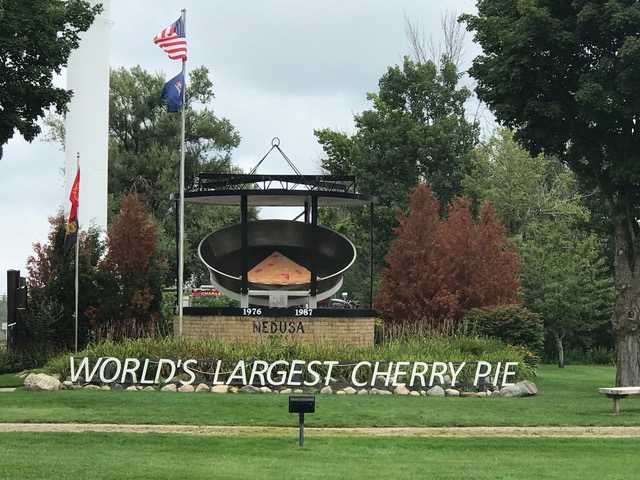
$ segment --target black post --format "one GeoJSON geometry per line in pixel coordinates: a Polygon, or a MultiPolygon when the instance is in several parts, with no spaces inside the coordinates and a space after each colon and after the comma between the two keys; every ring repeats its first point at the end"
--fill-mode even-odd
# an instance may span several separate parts
{"type": "Polygon", "coordinates": [[[299,446],[303,448],[304,440],[304,412],[300,412],[299,415],[299,446]]]}
{"type": "Polygon", "coordinates": [[[18,350],[24,348],[24,313],[26,309],[27,296],[26,293],[26,279],[20,276],[20,270],[7,270],[7,349],[14,350],[18,350]]]}
{"type": "Polygon", "coordinates": [[[248,252],[248,197],[246,193],[241,196],[241,247],[242,251],[241,262],[241,270],[242,274],[241,285],[241,294],[248,294],[249,287],[248,280],[248,260],[247,256],[248,252]]]}
{"type": "Polygon", "coordinates": [[[318,196],[314,195],[312,198],[311,209],[311,226],[312,230],[311,243],[311,259],[310,272],[311,276],[310,281],[310,294],[313,298],[318,294],[317,281],[318,259],[318,196]]]}

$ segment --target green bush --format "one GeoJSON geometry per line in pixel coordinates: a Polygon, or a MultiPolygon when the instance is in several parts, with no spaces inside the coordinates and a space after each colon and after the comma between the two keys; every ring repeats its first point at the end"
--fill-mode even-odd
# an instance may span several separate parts
{"type": "Polygon", "coordinates": [[[508,344],[522,346],[533,352],[541,352],[543,348],[545,335],[543,319],[540,315],[520,305],[509,305],[495,308],[472,309],[466,316],[463,323],[466,334],[477,335],[496,338],[508,344]]]}
{"type": "Polygon", "coordinates": [[[9,373],[16,373],[25,370],[36,369],[42,367],[59,353],[55,351],[44,343],[39,345],[32,345],[21,351],[12,350],[4,348],[0,350],[0,374],[9,373]]]}

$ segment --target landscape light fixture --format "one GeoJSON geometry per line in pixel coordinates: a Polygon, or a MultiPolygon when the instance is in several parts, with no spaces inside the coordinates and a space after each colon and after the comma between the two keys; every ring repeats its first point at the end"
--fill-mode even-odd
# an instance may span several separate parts
{"type": "Polygon", "coordinates": [[[289,413],[299,413],[299,446],[302,447],[304,443],[304,413],[315,413],[315,396],[289,396],[289,413]]]}

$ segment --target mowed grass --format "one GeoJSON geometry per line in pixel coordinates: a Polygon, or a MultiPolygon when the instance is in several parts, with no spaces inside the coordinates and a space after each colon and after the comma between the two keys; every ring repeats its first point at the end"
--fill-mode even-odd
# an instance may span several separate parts
{"type": "MultiPolygon", "coordinates": [[[[627,479],[640,477],[640,463],[637,459],[640,439],[467,437],[459,438],[332,436],[313,431],[316,426],[399,426],[516,425],[636,425],[640,423],[640,398],[632,397],[621,402],[621,414],[611,414],[611,401],[597,392],[597,387],[614,385],[615,371],[612,367],[570,366],[562,370],[545,365],[536,381],[541,393],[530,398],[451,398],[380,396],[317,396],[316,413],[306,415],[305,447],[299,448],[296,430],[263,435],[198,436],[174,434],[9,432],[0,434],[0,480],[59,478],[84,479],[155,479],[159,478],[266,479],[356,479],[385,478],[428,479],[547,479],[568,478],[627,479]]],[[[29,392],[21,390],[0,394],[0,422],[51,422],[297,426],[297,415],[287,413],[287,396],[262,394],[248,395],[185,394],[156,392],[96,391],[29,392]]]]}
{"type": "Polygon", "coordinates": [[[0,479],[32,479],[55,478],[92,479],[134,479],[138,480],[164,478],[261,479],[346,479],[394,478],[417,479],[547,479],[570,478],[627,479],[640,477],[640,464],[637,460],[638,439],[603,440],[599,439],[505,438],[317,437],[307,435],[304,447],[299,448],[296,437],[211,437],[176,435],[88,433],[71,434],[57,433],[11,433],[0,435],[0,445],[3,451],[0,479]]]}
{"type": "MultiPolygon", "coordinates": [[[[544,365],[536,382],[540,392],[537,396],[524,398],[480,398],[318,395],[316,401],[316,413],[307,415],[306,420],[309,426],[323,427],[416,426],[580,426],[640,425],[640,398],[633,396],[621,401],[620,414],[612,414],[612,401],[597,392],[597,387],[614,386],[615,368],[603,366],[569,366],[564,369],[544,365]]],[[[284,395],[264,394],[213,394],[112,391],[85,391],[29,392],[20,389],[14,392],[0,394],[0,422],[53,422],[218,425],[279,426],[297,426],[297,416],[288,413],[288,397],[284,395]]]]}

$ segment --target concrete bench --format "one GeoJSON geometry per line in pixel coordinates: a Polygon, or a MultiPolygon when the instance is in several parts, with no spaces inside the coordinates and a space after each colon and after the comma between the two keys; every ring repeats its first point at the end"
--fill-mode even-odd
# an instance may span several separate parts
{"type": "Polygon", "coordinates": [[[612,388],[598,388],[598,391],[608,397],[613,399],[613,413],[619,413],[619,399],[627,397],[629,395],[633,395],[640,394],[640,387],[614,387],[612,388]]]}

